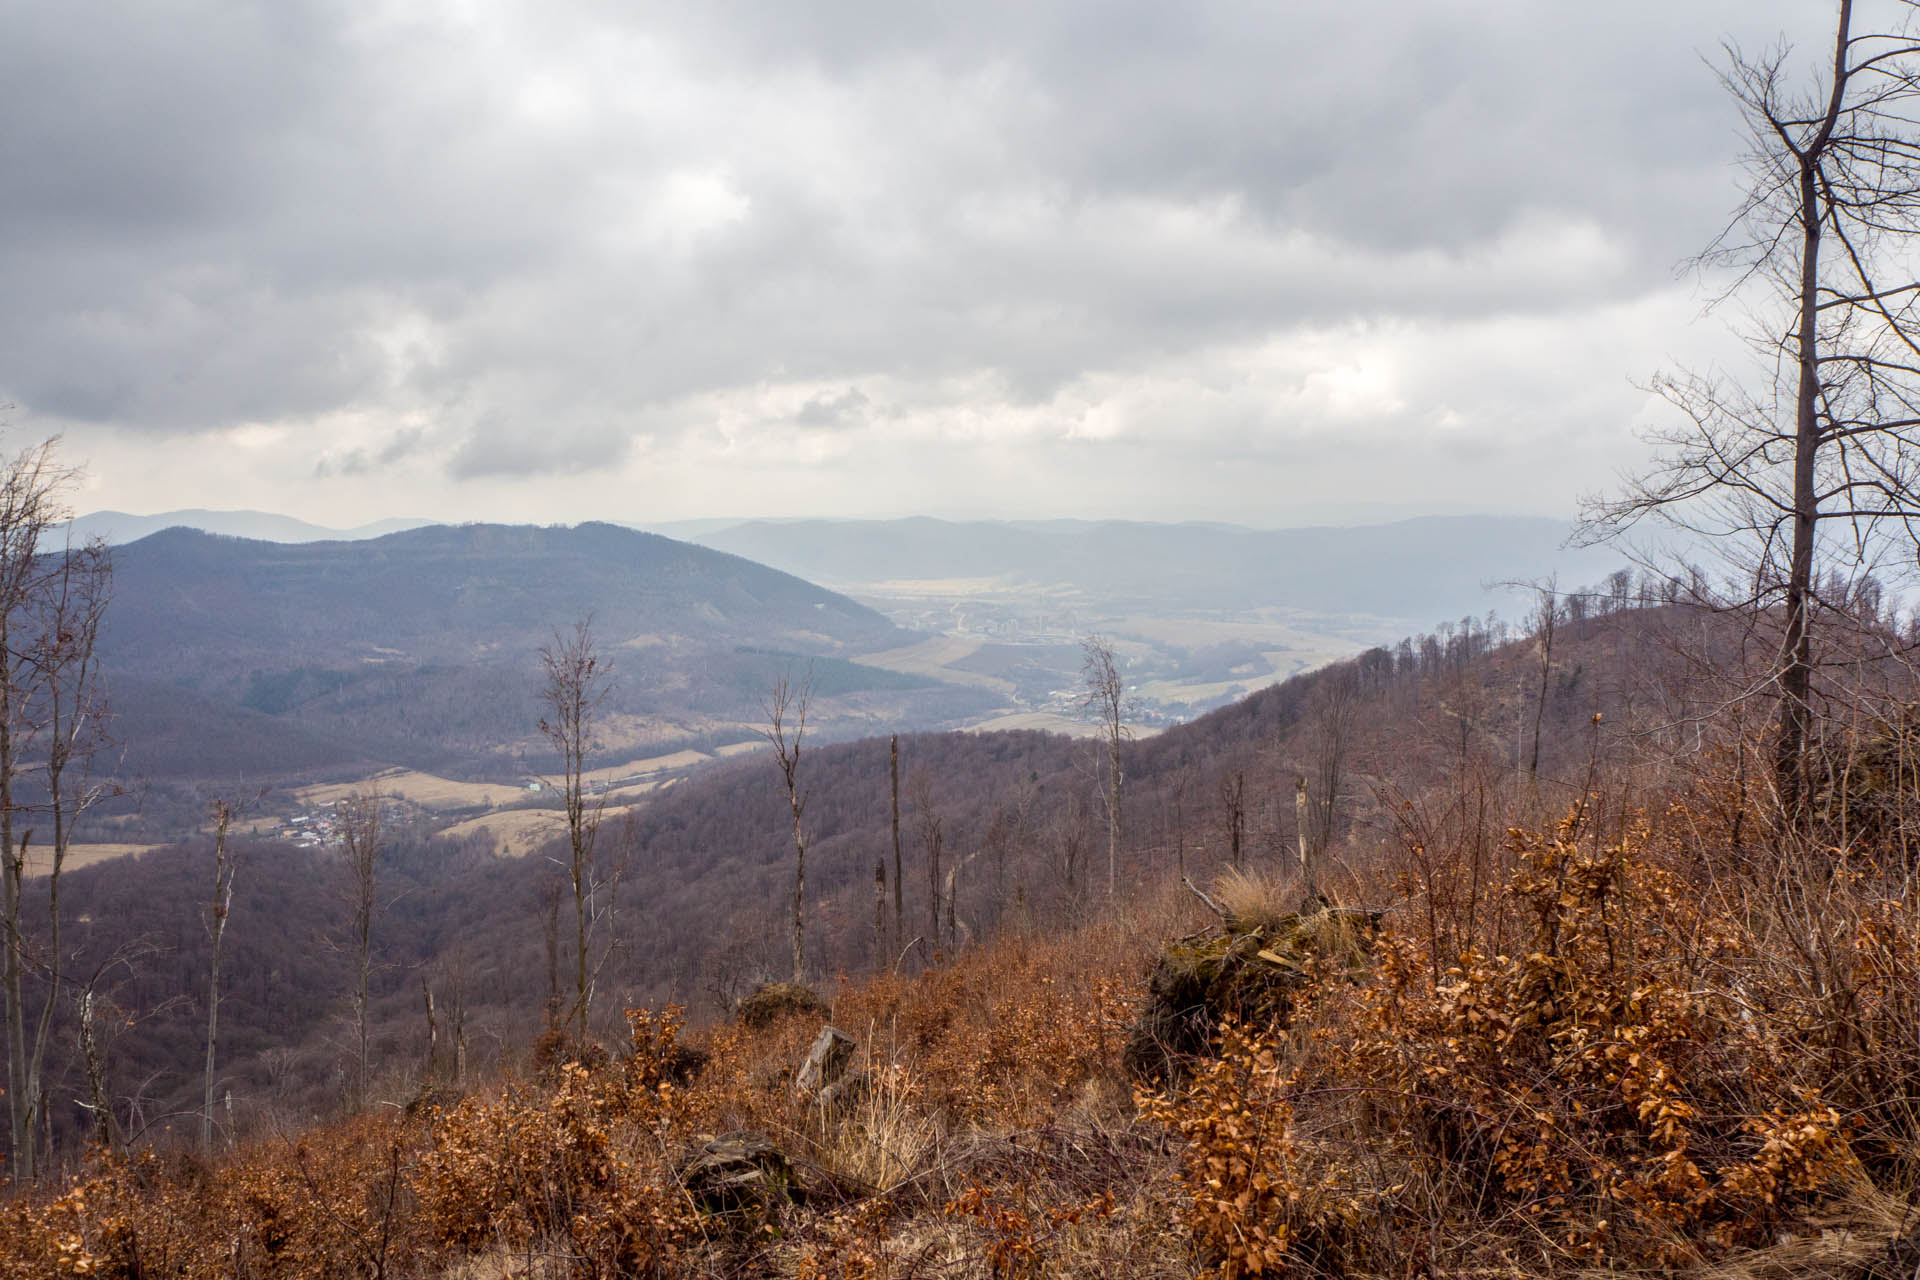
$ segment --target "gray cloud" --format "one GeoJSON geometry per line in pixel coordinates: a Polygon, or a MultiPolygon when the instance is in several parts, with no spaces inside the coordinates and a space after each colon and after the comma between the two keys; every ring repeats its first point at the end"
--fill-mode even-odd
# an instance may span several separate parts
{"type": "MultiPolygon", "coordinates": [[[[1236,423],[1223,437],[1285,440],[1360,401],[1251,372],[1250,357],[1293,335],[1310,348],[1355,323],[1400,336],[1381,366],[1431,370],[1440,344],[1464,364],[1460,377],[1401,373],[1405,402],[1373,396],[1375,429],[1527,415],[1486,385],[1500,353],[1445,343],[1446,332],[1521,315],[1583,333],[1584,318],[1655,296],[1730,208],[1736,123],[1698,55],[1727,35],[1762,44],[1787,24],[1825,21],[1788,2],[1346,6],[1002,0],[959,6],[711,0],[703,4],[193,4],[150,6],[6,4],[0,75],[0,164],[10,177],[0,209],[0,393],[30,422],[136,435],[274,427],[322,480],[403,468],[448,479],[600,473],[653,450],[881,429],[965,440],[1110,431],[1150,438],[1170,421],[1236,423]]],[[[1617,397],[1565,388],[1644,372],[1569,353],[1533,416],[1568,398],[1617,415],[1617,397]]]]}

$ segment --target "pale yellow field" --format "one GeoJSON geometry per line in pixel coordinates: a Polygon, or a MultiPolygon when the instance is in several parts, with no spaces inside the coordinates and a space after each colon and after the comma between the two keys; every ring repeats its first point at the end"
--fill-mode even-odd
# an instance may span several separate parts
{"type": "MultiPolygon", "coordinates": [[[[102,862],[130,856],[137,856],[153,848],[161,847],[156,845],[123,843],[76,843],[70,845],[63,866],[63,873],[102,862]]],[[[51,849],[43,848],[29,848],[25,871],[28,877],[44,876],[50,871],[51,849]]]]}
{"type": "Polygon", "coordinates": [[[428,809],[454,809],[505,804],[522,797],[525,789],[512,783],[466,783],[411,770],[393,769],[354,783],[330,784],[301,789],[294,794],[304,805],[317,806],[333,804],[363,789],[370,790],[379,795],[393,796],[428,809]]]}
{"type": "Polygon", "coordinates": [[[964,659],[978,650],[984,643],[979,637],[938,636],[916,644],[857,657],[853,660],[867,666],[935,679],[948,683],[990,690],[1008,698],[1015,694],[1015,686],[1008,680],[979,673],[952,669],[948,664],[964,659]]]}
{"type": "Polygon", "coordinates": [[[565,830],[565,816],[557,810],[531,809],[505,811],[466,820],[448,827],[437,833],[437,837],[456,838],[468,836],[476,832],[485,832],[493,839],[497,855],[511,857],[524,856],[565,830]]]}
{"type": "Polygon", "coordinates": [[[707,761],[711,757],[699,751],[684,750],[674,753],[631,761],[625,764],[586,771],[583,777],[589,784],[610,782],[648,773],[685,768],[707,761]]]}
{"type": "MultiPolygon", "coordinates": [[[[493,839],[496,855],[504,857],[523,857],[533,852],[546,842],[563,834],[566,829],[564,813],[551,809],[523,809],[505,811],[469,819],[446,828],[436,834],[436,838],[459,838],[483,831],[493,839]]],[[[608,806],[600,815],[603,828],[633,811],[634,805],[608,806]]]]}
{"type": "MultiPolygon", "coordinates": [[[[303,805],[315,807],[333,804],[361,790],[370,790],[379,795],[392,796],[430,810],[509,806],[527,798],[525,783],[510,781],[475,783],[457,781],[413,770],[391,769],[357,782],[306,787],[294,793],[303,805]]],[[[603,784],[641,775],[688,768],[711,759],[699,751],[685,750],[588,771],[584,776],[589,784],[603,784]]]]}
{"type": "Polygon", "coordinates": [[[769,748],[771,744],[765,741],[744,741],[716,748],[714,754],[721,758],[731,758],[756,751],[769,748]]]}

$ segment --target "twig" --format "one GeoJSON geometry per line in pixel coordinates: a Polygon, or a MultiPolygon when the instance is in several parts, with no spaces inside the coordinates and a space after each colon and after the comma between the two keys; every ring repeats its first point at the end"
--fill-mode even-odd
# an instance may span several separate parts
{"type": "Polygon", "coordinates": [[[1224,921],[1231,920],[1232,914],[1194,884],[1190,878],[1182,876],[1182,884],[1201,900],[1207,907],[1224,921]]]}

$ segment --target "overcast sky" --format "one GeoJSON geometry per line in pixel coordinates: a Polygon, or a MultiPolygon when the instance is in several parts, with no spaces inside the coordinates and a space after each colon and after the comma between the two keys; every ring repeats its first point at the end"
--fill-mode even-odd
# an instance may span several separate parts
{"type": "Polygon", "coordinates": [[[780,514],[1201,518],[1274,525],[1460,509],[1562,514],[1638,459],[1650,405],[1635,385],[1663,366],[1734,358],[1699,278],[1675,270],[1721,228],[1738,197],[1739,122],[1712,75],[1719,42],[1826,41],[1827,6],[1778,0],[1381,0],[1377,4],[978,0],[965,4],[427,0],[231,3],[0,0],[0,401],[16,444],[59,431],[90,474],[78,508],[260,507],[339,526],[386,516],[557,521],[780,514]]]}

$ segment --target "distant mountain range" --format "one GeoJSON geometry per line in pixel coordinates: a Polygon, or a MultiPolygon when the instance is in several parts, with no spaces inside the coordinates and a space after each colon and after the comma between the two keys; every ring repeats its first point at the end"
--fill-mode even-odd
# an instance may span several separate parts
{"type": "Polygon", "coordinates": [[[111,544],[129,543],[169,528],[182,527],[235,537],[282,543],[340,540],[362,540],[428,525],[433,521],[410,518],[391,518],[349,528],[335,528],[317,525],[288,516],[249,510],[184,509],[145,516],[106,510],[81,515],[60,528],[71,533],[76,543],[96,536],[111,544]]]}
{"type": "Polygon", "coordinates": [[[604,523],[569,528],[489,525],[433,526],[361,541],[281,544],[173,528],[116,549],[114,595],[101,645],[120,715],[118,735],[134,755],[128,773],[211,776],[237,765],[258,774],[312,766],[331,741],[341,762],[371,759],[448,769],[541,756],[538,648],[588,615],[617,680],[602,721],[608,764],[702,737],[745,737],[774,674],[792,660],[814,663],[822,726],[843,715],[896,714],[921,723],[949,721],[979,696],[846,661],[849,656],[913,640],[873,610],[784,573],[721,552],[604,523]],[[170,726],[189,714],[201,728],[186,744],[170,726]],[[284,743],[263,740],[273,725],[286,730],[284,743]],[[248,744],[238,761],[227,744],[248,744]]]}
{"type": "Polygon", "coordinates": [[[1613,553],[1564,550],[1565,524],[1519,517],[1436,517],[1375,526],[1260,531],[1224,524],[783,520],[683,522],[684,542],[623,526],[432,525],[364,537],[397,521],[338,531],[259,512],[180,511],[142,518],[97,511],[74,525],[112,539],[151,523],[168,527],[115,549],[115,594],[104,642],[128,776],[176,778],[346,770],[377,762],[500,777],[540,757],[538,648],[588,613],[619,677],[608,718],[608,760],[740,740],[753,732],[769,682],[791,662],[813,664],[816,726],[825,735],[977,723],[1005,713],[1047,712],[1047,728],[1071,727],[1081,633],[1101,630],[1120,645],[1147,707],[1177,718],[1283,675],[1464,613],[1516,612],[1517,597],[1487,594],[1486,584],[1560,574],[1563,586],[1594,582],[1620,563],[1613,553]],[[927,631],[949,632],[953,641],[907,649],[927,631]],[[252,539],[189,527],[265,532],[252,539]]]}

